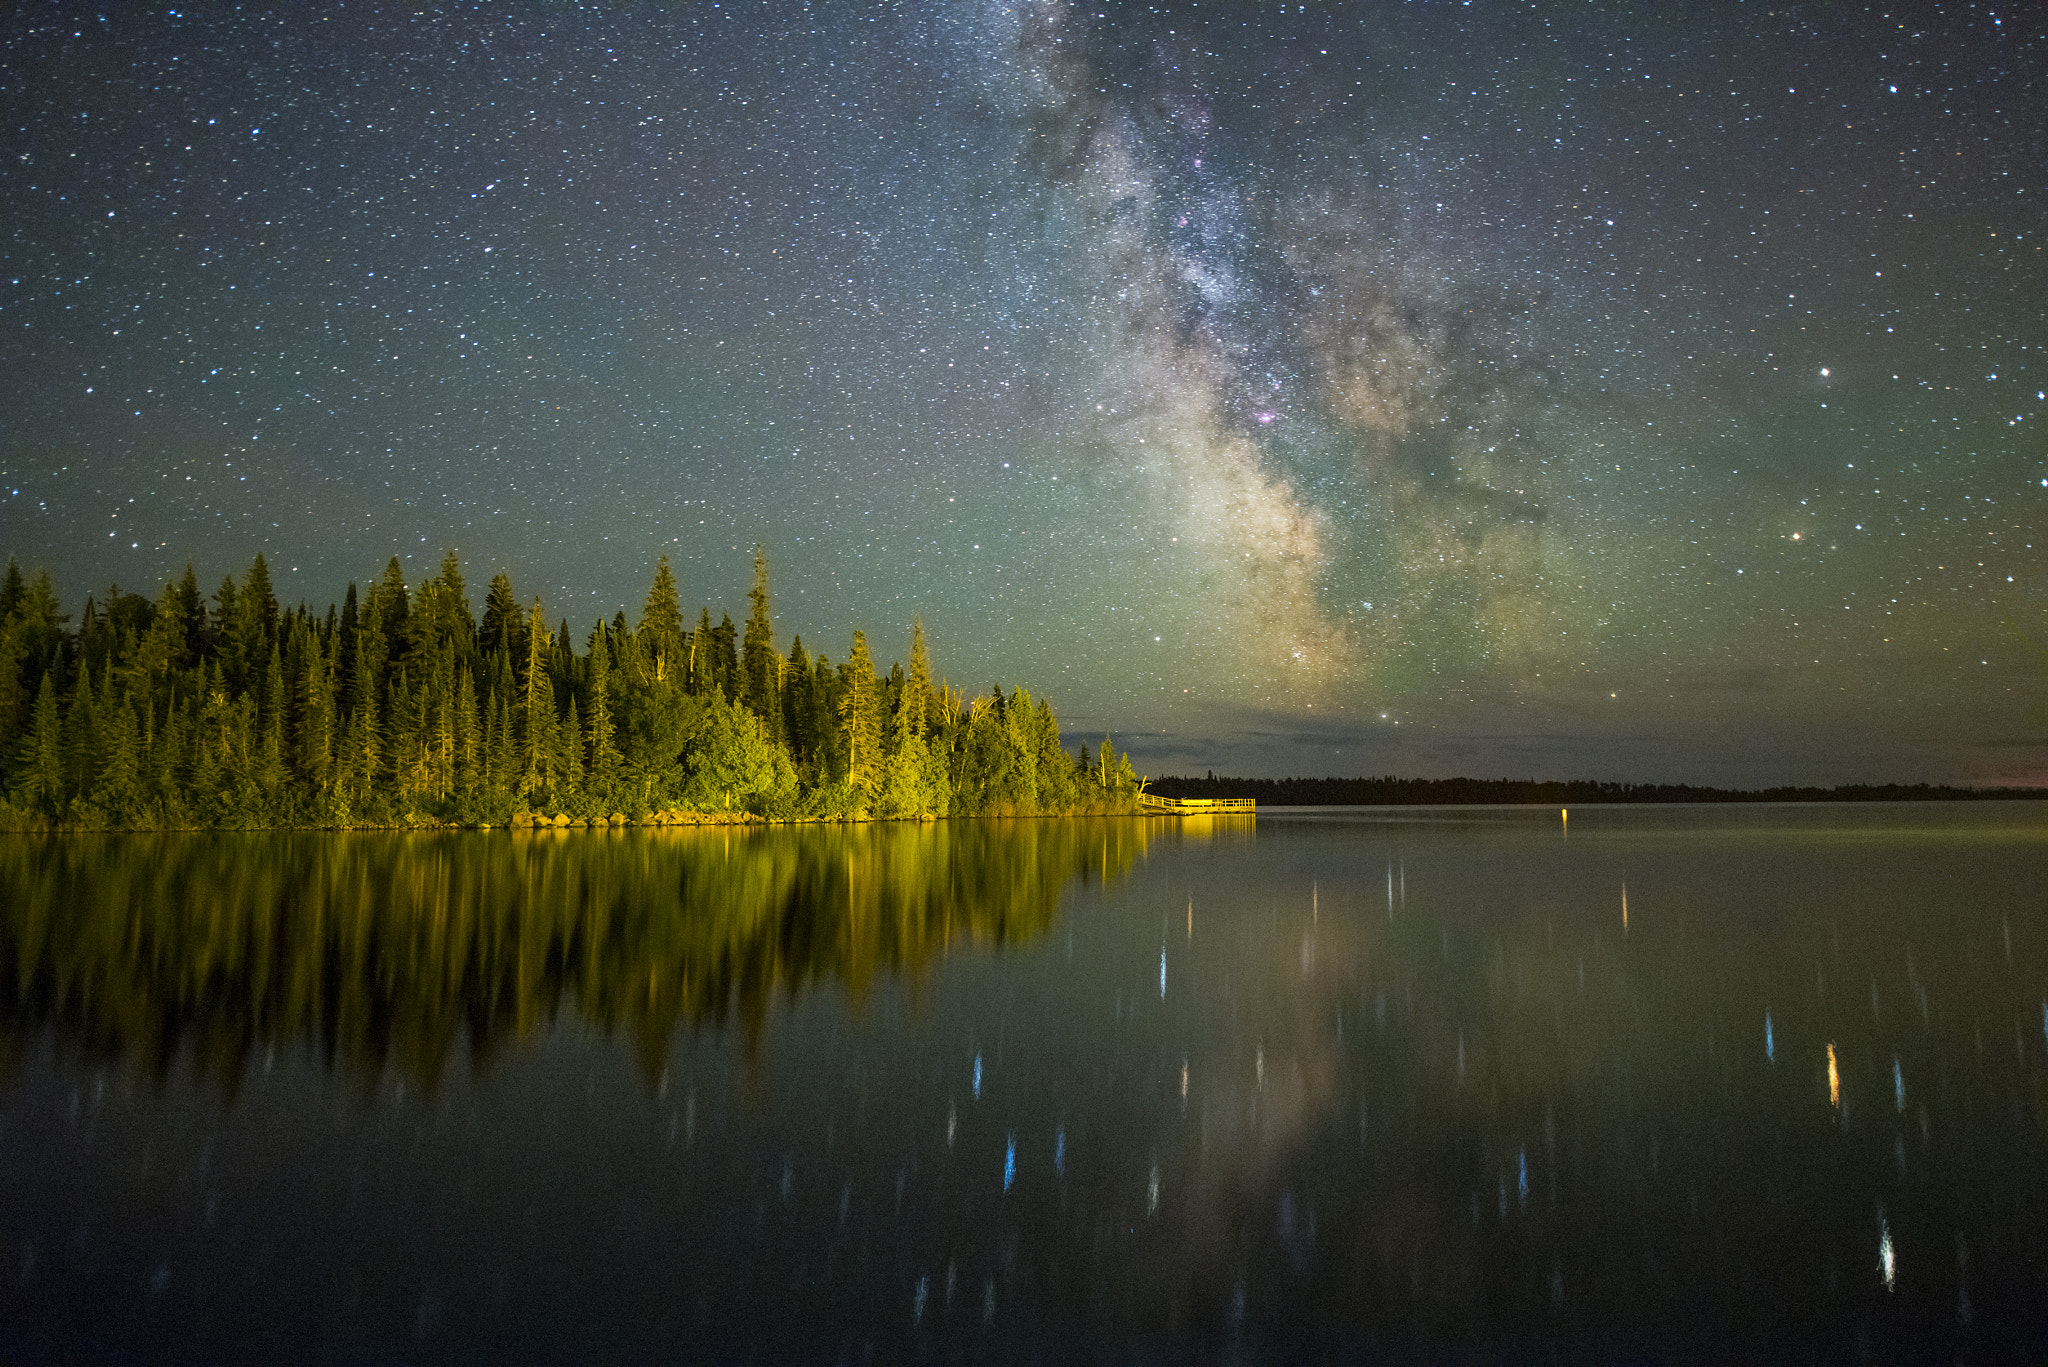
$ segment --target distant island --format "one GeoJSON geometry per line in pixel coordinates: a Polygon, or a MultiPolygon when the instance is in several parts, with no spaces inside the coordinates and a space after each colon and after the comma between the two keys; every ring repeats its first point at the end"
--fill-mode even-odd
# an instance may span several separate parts
{"type": "Polygon", "coordinates": [[[2009,799],[2048,799],[2048,791],[2036,788],[1967,788],[1921,784],[1860,784],[1835,787],[1791,786],[1738,790],[1680,784],[1638,784],[1581,780],[1559,781],[1454,778],[1444,779],[1407,779],[1394,777],[1249,779],[1207,777],[1163,777],[1150,781],[1146,791],[1161,797],[1181,799],[1250,798],[1265,806],[1495,805],[1532,804],[1959,801],[2009,799]]]}
{"type": "Polygon", "coordinates": [[[192,567],[151,598],[113,588],[88,600],[74,630],[47,572],[27,580],[12,559],[0,587],[0,830],[511,826],[1119,813],[1135,811],[1141,780],[1109,741],[1068,754],[1053,709],[1021,687],[968,698],[934,676],[920,623],[913,623],[910,662],[879,674],[861,630],[838,665],[793,639],[786,654],[774,645],[766,556],[757,548],[745,630],[703,608],[690,628],[666,557],[659,560],[637,623],[620,613],[589,625],[579,644],[566,620],[551,628],[539,597],[523,608],[504,572],[490,580],[481,620],[473,618],[459,559],[450,551],[436,576],[409,587],[396,557],[365,591],[352,582],[338,608],[280,607],[263,556],[205,600],[192,567]]]}

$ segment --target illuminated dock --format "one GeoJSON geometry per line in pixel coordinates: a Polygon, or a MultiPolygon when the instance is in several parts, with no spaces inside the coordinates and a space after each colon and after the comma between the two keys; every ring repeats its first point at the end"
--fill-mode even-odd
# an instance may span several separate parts
{"type": "Polygon", "coordinates": [[[1141,793],[1138,798],[1140,811],[1147,814],[1178,815],[1255,814],[1256,802],[1252,799],[1175,799],[1156,796],[1148,793],[1141,793]]]}

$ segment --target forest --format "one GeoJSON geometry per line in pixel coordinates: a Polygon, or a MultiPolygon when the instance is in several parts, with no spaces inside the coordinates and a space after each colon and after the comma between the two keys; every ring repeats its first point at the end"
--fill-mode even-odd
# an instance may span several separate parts
{"type": "Polygon", "coordinates": [[[757,548],[745,628],[702,607],[692,627],[665,555],[656,566],[639,619],[596,620],[578,643],[566,619],[551,628],[539,597],[523,608],[505,572],[490,580],[480,620],[473,614],[458,556],[450,550],[435,577],[410,587],[395,556],[381,578],[321,612],[278,604],[264,557],[204,599],[192,566],[152,598],[114,588],[88,598],[74,630],[46,571],[27,578],[11,558],[0,593],[0,829],[239,829],[462,826],[1122,813],[1134,810],[1141,781],[1109,741],[1067,752],[1050,704],[1020,687],[967,697],[933,674],[921,623],[914,623],[909,663],[878,672],[861,630],[838,664],[793,638],[786,654],[775,647],[766,555],[757,548]]]}

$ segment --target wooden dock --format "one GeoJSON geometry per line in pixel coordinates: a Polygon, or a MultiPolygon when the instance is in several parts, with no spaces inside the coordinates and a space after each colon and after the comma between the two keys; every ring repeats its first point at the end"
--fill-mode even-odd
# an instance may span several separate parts
{"type": "Polygon", "coordinates": [[[1147,814],[1184,815],[1255,814],[1257,801],[1250,799],[1175,799],[1156,796],[1148,793],[1140,793],[1138,799],[1140,811],[1147,814]]]}

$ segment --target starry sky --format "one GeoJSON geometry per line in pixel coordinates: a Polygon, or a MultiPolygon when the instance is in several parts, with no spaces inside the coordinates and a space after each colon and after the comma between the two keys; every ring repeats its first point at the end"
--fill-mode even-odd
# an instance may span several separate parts
{"type": "Polygon", "coordinates": [[[72,612],[109,583],[148,593],[193,561],[208,589],[264,552],[283,598],[323,607],[397,555],[417,582],[456,548],[476,592],[495,569],[577,628],[641,601],[657,554],[671,556],[688,600],[740,612],[757,540],[772,560],[778,631],[839,658],[860,625],[884,661],[904,655],[914,613],[955,685],[1027,684],[1078,732],[1114,727],[1146,772],[1457,775],[1755,784],[1879,780],[2048,784],[2048,26],[2032,5],[1392,2],[1072,4],[1057,0],[706,3],[10,7],[0,37],[0,548],[56,575],[72,612]]]}

